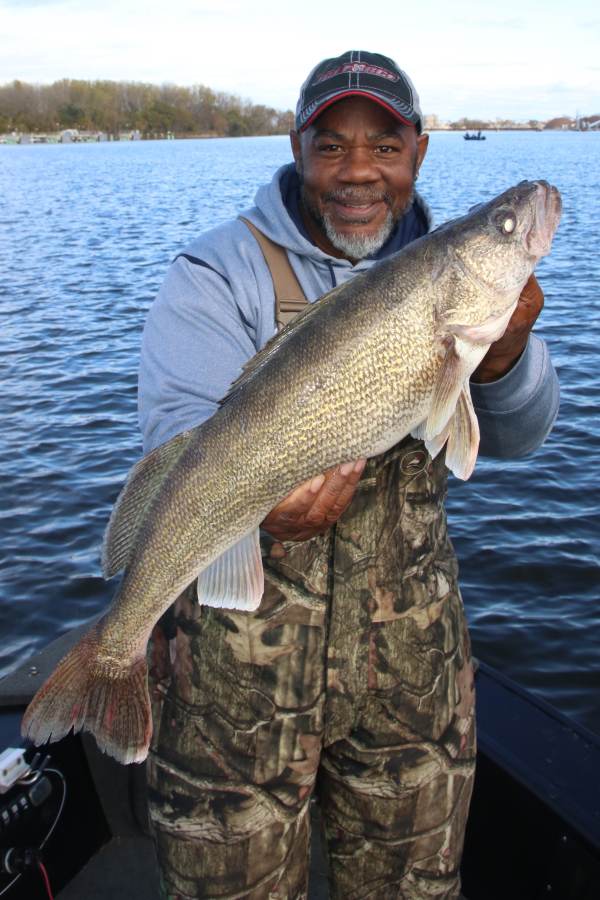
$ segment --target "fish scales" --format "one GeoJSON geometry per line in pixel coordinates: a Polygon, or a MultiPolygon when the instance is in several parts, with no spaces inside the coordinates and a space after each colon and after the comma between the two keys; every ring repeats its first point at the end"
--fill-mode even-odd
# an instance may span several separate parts
{"type": "Polygon", "coordinates": [[[67,656],[35,697],[25,715],[23,729],[36,743],[61,738],[70,728],[92,731],[100,747],[125,763],[145,758],[151,730],[147,692],[143,691],[146,644],[155,622],[198,574],[201,602],[251,609],[260,601],[262,572],[256,529],[270,510],[298,484],[336,464],[381,453],[411,431],[423,437],[432,456],[447,444],[447,463],[459,477],[469,477],[477,452],[478,430],[467,381],[491,342],[501,336],[538,257],[547,252],[561,211],[558,192],[544,182],[524,182],[470,214],[435,231],[320,299],[257,355],[212,418],[149,455],[134,468],[115,507],[107,533],[105,557],[107,575],[125,567],[124,577],[109,612],[67,656]]]}

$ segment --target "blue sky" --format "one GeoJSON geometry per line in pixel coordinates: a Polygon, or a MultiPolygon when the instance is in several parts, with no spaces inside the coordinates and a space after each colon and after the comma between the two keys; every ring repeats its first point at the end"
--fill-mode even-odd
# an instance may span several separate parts
{"type": "Polygon", "coordinates": [[[5,0],[0,0],[0,84],[17,79],[45,84],[61,78],[106,79],[206,85],[278,108],[294,107],[300,83],[318,60],[351,49],[375,50],[393,57],[411,75],[421,96],[423,110],[449,120],[462,115],[522,119],[600,113],[600,14],[589,0],[525,0],[488,4],[471,0],[456,0],[452,3],[421,0],[410,5],[393,0],[331,2],[308,0],[284,6],[284,0],[5,0]]]}

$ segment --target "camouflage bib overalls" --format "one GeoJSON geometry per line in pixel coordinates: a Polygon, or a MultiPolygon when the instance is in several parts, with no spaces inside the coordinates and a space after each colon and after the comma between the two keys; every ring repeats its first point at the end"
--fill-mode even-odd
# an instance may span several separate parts
{"type": "Polygon", "coordinates": [[[262,900],[300,900],[307,896],[311,795],[317,796],[328,849],[331,898],[371,900],[454,898],[459,894],[459,867],[475,763],[474,701],[469,642],[457,580],[457,563],[447,534],[444,504],[447,474],[442,457],[432,461],[421,442],[409,437],[367,465],[350,507],[326,534],[301,543],[288,542],[284,558],[273,559],[268,538],[262,540],[266,587],[260,607],[254,614],[198,606],[194,585],[178,599],[169,623],[155,628],[150,663],[155,728],[148,768],[150,810],[166,897],[262,900]]]}

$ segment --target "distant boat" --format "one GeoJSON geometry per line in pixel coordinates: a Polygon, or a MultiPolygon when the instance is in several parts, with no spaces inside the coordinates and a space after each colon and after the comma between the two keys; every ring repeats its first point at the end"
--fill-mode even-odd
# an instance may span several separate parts
{"type": "Polygon", "coordinates": [[[482,141],[486,140],[486,136],[482,135],[481,131],[479,131],[475,134],[471,134],[467,131],[463,136],[465,140],[474,141],[482,141]]]}

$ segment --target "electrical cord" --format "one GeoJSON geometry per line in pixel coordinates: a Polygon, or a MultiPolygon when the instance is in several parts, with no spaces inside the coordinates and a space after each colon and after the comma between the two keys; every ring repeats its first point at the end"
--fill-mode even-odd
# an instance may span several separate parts
{"type": "Polygon", "coordinates": [[[47,871],[43,863],[38,859],[38,866],[41,872],[45,885],[48,894],[49,900],[54,900],[47,871]]]}
{"type": "MultiPolygon", "coordinates": [[[[63,788],[62,795],[58,810],[55,818],[49,830],[40,844],[38,850],[41,851],[53,833],[63,812],[67,794],[67,786],[66,781],[62,773],[57,769],[50,767],[46,768],[43,766],[35,773],[29,773],[15,783],[20,784],[29,784],[33,783],[40,778],[42,774],[51,773],[59,777],[63,788]],[[36,776],[32,779],[32,774],[36,776]]],[[[42,875],[49,898],[53,900],[50,883],[47,871],[43,863],[38,858],[37,863],[42,875]]],[[[0,891],[0,897],[6,894],[13,885],[16,884],[24,873],[19,871],[11,882],[0,891]]]]}
{"type": "Polygon", "coordinates": [[[18,873],[13,879],[0,893],[0,897],[4,895],[19,879],[23,873],[18,873]]]}
{"type": "Polygon", "coordinates": [[[54,821],[50,829],[40,845],[40,850],[43,848],[53,833],[63,811],[67,794],[67,784],[62,772],[54,768],[50,767],[43,770],[46,774],[50,772],[58,776],[62,783],[63,791],[58,811],[54,821]]]}

